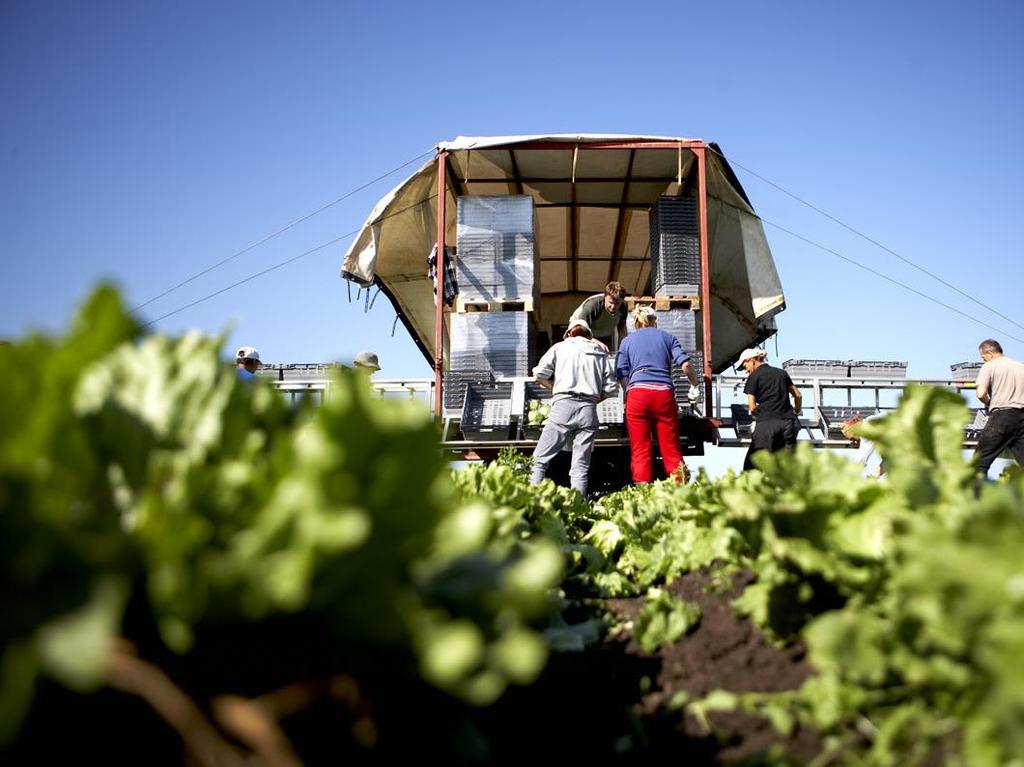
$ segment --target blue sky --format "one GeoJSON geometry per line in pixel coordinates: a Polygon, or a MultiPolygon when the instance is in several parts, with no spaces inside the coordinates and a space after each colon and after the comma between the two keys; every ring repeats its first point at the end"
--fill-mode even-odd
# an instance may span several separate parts
{"type": "MultiPolygon", "coordinates": [[[[927,2],[666,4],[444,4],[0,2],[0,337],[64,326],[76,304],[98,278],[115,279],[133,307],[343,194],[454,136],[551,132],[613,132],[688,136],[718,142],[729,159],[775,182],[1009,317],[998,317],[736,167],[755,208],[764,218],[884,273],[1000,329],[989,329],[886,282],[776,229],[766,226],[788,301],[771,357],[907,359],[913,377],[946,377],[949,364],[975,357],[978,341],[995,335],[1011,356],[1024,359],[1024,318],[1020,296],[1024,267],[1018,238],[1024,126],[1024,10],[1012,2],[927,2]]],[[[367,314],[337,276],[349,238],[156,324],[163,331],[231,329],[229,345],[254,344],[271,362],[346,360],[362,347],[376,349],[389,376],[427,376],[429,371],[400,326],[391,338],[394,311],[383,296],[367,314]]],[[[146,318],[156,318],[259,271],[358,229],[376,200],[402,177],[396,174],[144,308],[146,318]]]]}

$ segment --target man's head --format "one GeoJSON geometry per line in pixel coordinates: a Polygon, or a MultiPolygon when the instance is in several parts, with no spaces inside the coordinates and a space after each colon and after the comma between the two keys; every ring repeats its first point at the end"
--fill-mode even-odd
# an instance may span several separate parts
{"type": "Polygon", "coordinates": [[[995,339],[985,339],[979,346],[979,352],[982,359],[986,362],[1003,354],[1003,350],[1000,344],[995,339]]]}
{"type": "Polygon", "coordinates": [[[736,366],[737,370],[741,369],[749,374],[753,372],[765,362],[766,352],[762,350],[754,348],[749,348],[742,352],[736,366]]]}
{"type": "Polygon", "coordinates": [[[647,327],[656,327],[657,323],[657,315],[655,311],[652,307],[645,305],[637,305],[632,314],[635,328],[639,329],[647,327]]]}
{"type": "Polygon", "coordinates": [[[617,312],[625,296],[625,290],[618,281],[612,281],[607,284],[604,291],[604,306],[607,312],[613,314],[617,312]]]}
{"type": "Polygon", "coordinates": [[[563,336],[564,339],[575,337],[583,337],[588,339],[592,338],[592,333],[588,323],[582,319],[573,319],[570,322],[563,336]]]}
{"type": "Polygon", "coordinates": [[[380,371],[380,367],[377,354],[365,350],[358,352],[353,361],[355,367],[372,372],[380,371]]]}
{"type": "Polygon", "coordinates": [[[260,355],[254,347],[248,346],[244,346],[239,348],[236,354],[236,367],[243,368],[250,372],[254,372],[261,367],[260,355]]]}

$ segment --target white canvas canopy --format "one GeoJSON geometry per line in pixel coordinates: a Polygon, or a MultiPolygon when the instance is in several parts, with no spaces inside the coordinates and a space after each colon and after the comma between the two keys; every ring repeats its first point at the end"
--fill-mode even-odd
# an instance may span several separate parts
{"type": "MultiPolygon", "coordinates": [[[[660,195],[696,195],[697,165],[693,139],[603,134],[461,137],[437,145],[438,152],[448,152],[444,238],[450,248],[455,242],[457,196],[531,194],[535,207],[535,246],[539,255],[541,303],[538,313],[547,325],[564,323],[583,297],[602,292],[607,281],[617,280],[633,295],[649,295],[650,272],[648,211],[660,195]]],[[[705,145],[713,370],[723,370],[745,348],[774,333],[773,315],[785,308],[783,292],[762,225],[733,172],[715,144],[705,145]]],[[[438,162],[434,158],[379,200],[345,257],[341,275],[365,287],[375,283],[386,293],[429,362],[433,360],[435,303],[425,261],[437,239],[438,162]]]]}

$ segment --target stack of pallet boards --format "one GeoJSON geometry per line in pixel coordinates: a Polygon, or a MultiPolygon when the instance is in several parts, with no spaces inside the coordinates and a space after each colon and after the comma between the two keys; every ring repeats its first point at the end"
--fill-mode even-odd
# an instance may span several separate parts
{"type": "Polygon", "coordinates": [[[537,306],[538,273],[534,241],[532,196],[493,197],[463,196],[458,198],[456,239],[457,269],[460,291],[450,322],[449,370],[446,377],[445,408],[462,412],[462,431],[467,438],[502,439],[507,438],[511,420],[511,382],[502,379],[529,377],[534,356],[535,321],[533,309],[537,306]]]}

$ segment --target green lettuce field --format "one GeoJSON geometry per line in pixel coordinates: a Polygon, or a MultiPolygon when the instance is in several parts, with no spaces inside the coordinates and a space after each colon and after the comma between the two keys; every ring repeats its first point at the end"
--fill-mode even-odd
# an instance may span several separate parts
{"type": "Polygon", "coordinates": [[[323,407],[292,406],[266,385],[242,383],[217,355],[222,340],[194,335],[172,338],[144,334],[109,287],[91,295],[72,327],[61,337],[32,336],[0,346],[0,590],[0,748],[6,764],[37,763],[72,749],[82,758],[122,764],[336,764],[436,758],[459,764],[508,763],[547,757],[625,763],[663,756],[685,764],[1024,766],[1024,473],[1011,469],[998,483],[980,483],[960,452],[968,410],[957,394],[937,389],[909,387],[896,413],[863,428],[886,459],[885,479],[867,479],[843,456],[809,449],[759,458],[759,472],[629,488],[591,503],[549,481],[530,487],[524,458],[511,452],[490,465],[449,470],[431,416],[416,404],[375,399],[364,379],[342,376],[323,407]]]}

